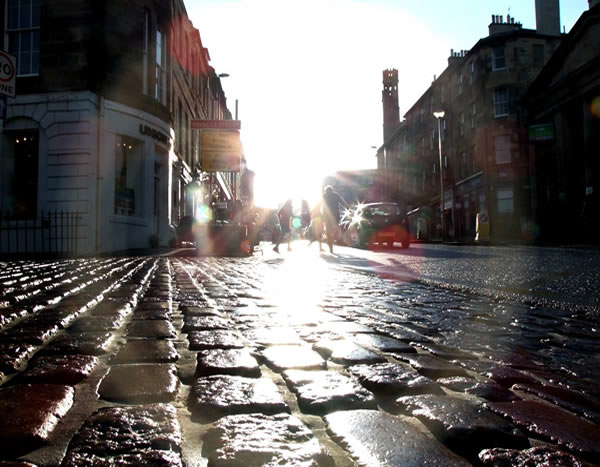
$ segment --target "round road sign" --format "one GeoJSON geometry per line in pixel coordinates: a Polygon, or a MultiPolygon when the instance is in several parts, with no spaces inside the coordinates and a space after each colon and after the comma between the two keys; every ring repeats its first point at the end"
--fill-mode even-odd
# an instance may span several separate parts
{"type": "Polygon", "coordinates": [[[0,81],[5,82],[11,82],[15,77],[15,62],[13,57],[9,55],[4,52],[0,51],[0,81]]]}

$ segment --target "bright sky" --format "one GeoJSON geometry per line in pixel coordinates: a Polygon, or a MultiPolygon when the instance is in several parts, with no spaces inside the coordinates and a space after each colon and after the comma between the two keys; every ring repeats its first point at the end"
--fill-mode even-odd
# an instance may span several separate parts
{"type": "MultiPolygon", "coordinates": [[[[375,148],[382,144],[382,70],[396,67],[399,71],[399,100],[401,117],[431,85],[434,75],[440,75],[446,67],[450,50],[470,49],[479,39],[487,36],[492,14],[515,17],[525,28],[535,29],[535,0],[420,0],[185,0],[188,13],[209,51],[215,72],[231,75],[222,79],[230,111],[235,115],[235,100],[239,106],[238,116],[242,123],[241,135],[249,167],[256,172],[255,185],[256,204],[276,207],[288,198],[312,200],[319,196],[322,177],[337,170],[354,169],[371,169],[376,167],[375,148]]],[[[561,22],[568,32],[588,5],[587,0],[561,0],[561,22]]]]}

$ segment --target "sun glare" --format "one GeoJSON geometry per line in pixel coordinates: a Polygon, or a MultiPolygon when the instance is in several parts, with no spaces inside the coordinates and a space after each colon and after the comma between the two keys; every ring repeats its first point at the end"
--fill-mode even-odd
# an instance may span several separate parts
{"type": "MultiPolygon", "coordinates": [[[[223,81],[229,107],[234,100],[239,100],[239,119],[243,122],[241,135],[248,165],[255,173],[255,203],[263,208],[280,206],[287,198],[315,200],[321,195],[321,178],[338,170],[375,169],[376,161],[372,145],[380,145],[382,136],[381,71],[392,66],[411,73],[400,73],[401,98],[409,102],[416,100],[439,66],[445,62],[447,51],[443,41],[397,5],[344,0],[309,0],[301,3],[276,0],[240,0],[234,3],[215,1],[205,3],[190,1],[190,13],[203,35],[203,43],[211,52],[211,65],[219,72],[227,72],[230,76],[223,81]],[[414,37],[421,37],[419,48],[409,45],[414,37]],[[310,34],[305,28],[310,23],[310,34]]],[[[401,103],[401,113],[407,110],[401,103]]]]}
{"type": "Polygon", "coordinates": [[[286,312],[293,314],[301,314],[305,319],[307,313],[320,313],[319,306],[326,294],[330,283],[332,271],[315,250],[310,250],[305,243],[292,242],[293,248],[305,248],[315,254],[295,254],[289,255],[279,268],[272,268],[264,280],[265,292],[273,301],[275,305],[285,304],[286,312]]]}

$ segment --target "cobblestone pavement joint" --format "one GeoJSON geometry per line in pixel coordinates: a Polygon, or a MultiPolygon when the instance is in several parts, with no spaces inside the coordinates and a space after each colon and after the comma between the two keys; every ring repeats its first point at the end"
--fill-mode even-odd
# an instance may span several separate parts
{"type": "Polygon", "coordinates": [[[519,465],[594,465],[600,463],[599,320],[585,313],[454,291],[410,280],[404,281],[341,266],[332,256],[293,251],[278,256],[265,254],[246,258],[179,257],[139,257],[3,263],[0,273],[0,466],[151,465],[425,465],[519,465]]]}

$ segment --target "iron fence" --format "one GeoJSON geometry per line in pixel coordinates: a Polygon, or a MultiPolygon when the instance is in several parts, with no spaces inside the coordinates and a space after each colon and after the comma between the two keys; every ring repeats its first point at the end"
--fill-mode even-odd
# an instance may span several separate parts
{"type": "Polygon", "coordinates": [[[17,216],[10,212],[4,212],[0,209],[0,253],[9,255],[30,254],[50,254],[73,255],[77,254],[80,213],[76,211],[43,211],[34,219],[28,219],[17,216]]]}

